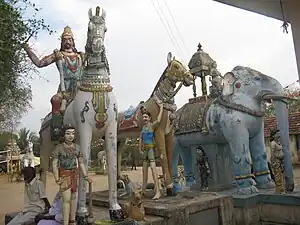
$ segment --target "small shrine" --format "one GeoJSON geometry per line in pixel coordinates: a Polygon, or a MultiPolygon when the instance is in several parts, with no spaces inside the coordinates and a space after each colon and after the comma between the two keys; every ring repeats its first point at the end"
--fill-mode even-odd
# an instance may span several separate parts
{"type": "Polygon", "coordinates": [[[10,139],[7,145],[5,150],[8,152],[7,156],[7,160],[20,160],[21,156],[20,158],[20,151],[21,151],[17,144],[15,139],[11,138],[13,139],[10,139]]]}
{"type": "Polygon", "coordinates": [[[19,173],[21,169],[21,161],[20,148],[19,148],[15,139],[11,138],[8,142],[7,147],[6,145],[5,151],[7,151],[7,155],[6,159],[7,163],[7,174],[19,173]]]}
{"type": "Polygon", "coordinates": [[[205,52],[202,48],[202,46],[199,42],[197,51],[193,55],[188,65],[190,69],[191,74],[196,78],[199,77],[201,81],[201,87],[202,95],[198,97],[197,97],[195,80],[193,86],[193,97],[195,98],[189,99],[190,104],[191,103],[199,102],[206,102],[208,99],[208,93],[206,81],[206,77],[210,75],[210,80],[212,85],[209,88],[209,95],[215,98],[222,87],[221,82],[222,84],[220,73],[217,69],[217,63],[211,58],[209,54],[205,52]]]}

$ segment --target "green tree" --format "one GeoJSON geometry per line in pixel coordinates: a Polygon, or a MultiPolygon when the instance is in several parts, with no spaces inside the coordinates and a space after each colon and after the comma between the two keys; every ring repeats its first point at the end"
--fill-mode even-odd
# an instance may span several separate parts
{"type": "MultiPolygon", "coordinates": [[[[287,106],[288,108],[289,113],[300,112],[300,90],[298,89],[285,89],[286,95],[290,97],[294,98],[294,100],[290,100],[287,106]]],[[[266,107],[265,114],[266,112],[266,117],[275,116],[275,109],[274,104],[267,104],[266,107]]]]}
{"type": "Polygon", "coordinates": [[[27,147],[29,141],[33,143],[33,145],[38,145],[40,143],[40,139],[38,135],[34,132],[31,132],[29,129],[25,128],[21,128],[18,133],[18,136],[17,143],[19,147],[22,151],[27,147]]]}
{"type": "Polygon", "coordinates": [[[18,138],[17,143],[19,147],[21,150],[22,151],[27,147],[29,134],[30,134],[30,130],[26,128],[21,128],[18,133],[18,138]]]}
{"type": "Polygon", "coordinates": [[[32,97],[31,88],[28,81],[38,72],[29,61],[25,53],[22,48],[23,43],[27,42],[31,36],[35,38],[40,31],[45,30],[52,34],[53,32],[48,25],[46,25],[43,19],[39,18],[37,14],[39,10],[36,5],[26,0],[0,0],[0,83],[0,111],[1,117],[0,126],[2,130],[8,130],[9,128],[11,117],[15,121],[20,121],[21,117],[30,106],[30,102],[32,97]]]}
{"type": "Polygon", "coordinates": [[[7,147],[8,141],[12,138],[14,138],[16,140],[18,139],[16,134],[14,134],[10,132],[3,132],[1,133],[0,134],[0,151],[6,150],[5,149],[6,145],[7,147]]]}

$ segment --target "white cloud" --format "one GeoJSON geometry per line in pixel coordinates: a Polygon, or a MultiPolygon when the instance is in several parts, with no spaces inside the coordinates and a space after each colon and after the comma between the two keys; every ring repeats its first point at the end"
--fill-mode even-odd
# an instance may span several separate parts
{"type": "MultiPolygon", "coordinates": [[[[120,109],[126,109],[132,104],[136,104],[140,101],[148,98],[166,65],[166,55],[170,51],[178,58],[183,58],[176,51],[150,1],[130,0],[104,0],[100,2],[93,0],[67,0],[59,1],[55,0],[47,1],[38,0],[37,6],[43,8],[41,12],[47,22],[53,23],[57,27],[58,33],[53,36],[40,35],[34,46],[38,54],[49,54],[60,45],[59,36],[64,26],[68,25],[72,27],[75,36],[77,50],[84,50],[88,20],[87,11],[92,6],[94,11],[98,3],[106,10],[108,31],[106,38],[107,53],[111,69],[112,82],[117,96],[120,109]]],[[[281,28],[282,22],[208,0],[190,0],[188,5],[185,1],[167,1],[188,49],[187,61],[196,50],[199,42],[203,45],[203,49],[207,52],[217,61],[219,69],[223,73],[229,71],[236,65],[250,66],[278,79],[284,86],[298,80],[292,37],[291,33],[283,34],[281,28]]],[[[58,73],[54,64],[39,71],[51,81],[51,84],[41,80],[33,80],[32,87],[34,95],[32,104],[34,108],[23,118],[22,125],[34,130],[39,130],[40,120],[50,109],[50,98],[56,91],[58,83],[58,73]]],[[[185,103],[192,95],[192,88],[185,88],[176,96],[176,101],[179,107],[185,103]]],[[[164,1],[160,1],[166,16],[168,11],[164,4],[164,1]]],[[[175,28],[173,30],[179,42],[180,40],[175,28]]],[[[201,88],[198,80],[197,87],[201,88]]],[[[167,17],[171,24],[171,17],[167,17]]],[[[184,49],[182,43],[180,48],[184,49]]]]}

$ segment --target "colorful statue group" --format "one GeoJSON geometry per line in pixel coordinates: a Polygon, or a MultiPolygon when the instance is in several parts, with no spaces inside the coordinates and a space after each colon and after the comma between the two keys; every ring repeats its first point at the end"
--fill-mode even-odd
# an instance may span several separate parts
{"type": "Polygon", "coordinates": [[[90,181],[86,176],[92,136],[106,137],[106,144],[108,164],[109,182],[109,197],[110,207],[109,211],[111,219],[117,221],[123,218],[122,211],[120,206],[117,201],[117,187],[116,183],[117,179],[116,166],[117,136],[117,104],[113,89],[110,83],[109,73],[109,67],[105,53],[104,42],[105,33],[107,29],[105,20],[106,16],[105,10],[96,6],[96,12],[94,16],[91,9],[88,12],[89,20],[85,53],[78,52],[75,46],[73,34],[70,27],[65,27],[61,37],[61,45],[60,50],[56,50],[51,54],[45,57],[40,60],[28,45],[24,43],[24,48],[32,62],[39,67],[45,67],[55,62],[60,76],[60,84],[57,92],[51,99],[52,108],[50,124],[46,119],[43,122],[40,134],[42,138],[41,149],[41,166],[43,170],[41,177],[44,183],[46,182],[46,172],[49,168],[49,151],[53,152],[54,141],[63,141],[56,147],[52,156],[52,164],[56,182],[60,187],[63,203],[63,224],[74,223],[76,208],[79,222],[84,219],[87,212],[86,203],[86,181],[90,181]],[[76,143],[80,143],[80,146],[73,143],[75,139],[75,127],[76,129],[76,143]],[[78,198],[77,205],[75,200],[78,193],[78,198]],[[50,142],[48,135],[52,137],[50,142]]]}
{"type": "MultiPolygon", "coordinates": [[[[100,7],[97,7],[95,16],[89,11],[89,23],[88,36],[84,53],[78,52],[75,46],[74,37],[70,27],[65,27],[61,37],[61,48],[40,60],[26,43],[24,48],[32,62],[39,68],[47,66],[55,62],[60,76],[60,84],[57,92],[51,99],[52,108],[51,112],[50,131],[51,141],[61,141],[56,147],[52,155],[52,164],[55,181],[59,186],[62,199],[62,218],[63,224],[75,224],[76,209],[81,215],[86,213],[86,182],[92,182],[87,175],[87,164],[89,156],[90,143],[93,135],[100,137],[105,137],[108,164],[110,216],[112,220],[118,221],[123,219],[121,208],[117,201],[117,171],[116,166],[118,110],[116,101],[110,81],[110,73],[103,42],[107,28],[105,22],[105,10],[100,14],[100,7]]],[[[178,170],[172,174],[173,144],[176,149],[181,148],[181,142],[184,143],[184,138],[196,133],[197,129],[187,132],[177,133],[174,140],[173,119],[183,119],[181,110],[175,113],[174,97],[178,92],[182,85],[189,86],[194,83],[195,75],[202,78],[203,90],[206,94],[205,76],[210,75],[212,84],[214,104],[206,105],[204,116],[213,117],[209,119],[203,118],[199,132],[199,145],[202,139],[209,140],[213,125],[205,123],[219,120],[221,115],[227,115],[224,111],[227,107],[239,115],[252,115],[250,122],[257,118],[258,122],[262,122],[260,112],[251,110],[238,103],[232,103],[228,102],[233,94],[242,95],[237,90],[246,82],[253,84],[250,88],[255,85],[254,82],[270,80],[266,85],[270,83],[278,85],[278,91],[281,85],[275,80],[249,68],[237,67],[231,72],[224,76],[224,86],[217,68],[217,64],[202,50],[200,45],[197,53],[205,63],[194,72],[194,76],[178,61],[168,54],[168,66],[154,90],[149,100],[140,108],[143,124],[140,136],[139,148],[143,156],[143,180],[142,191],[145,195],[148,178],[148,167],[150,166],[155,186],[155,194],[153,199],[159,199],[161,195],[155,160],[155,149],[159,151],[167,195],[173,195],[173,182],[176,178],[178,170]],[[220,117],[215,117],[214,113],[221,111],[220,117]],[[178,89],[175,85],[180,82],[178,89]],[[223,99],[223,95],[228,97],[223,99]]],[[[282,192],[283,181],[281,167],[282,157],[280,144],[278,140],[279,133],[275,133],[272,143],[272,168],[275,174],[277,192],[282,192]]],[[[245,169],[235,163],[236,177],[241,193],[256,192],[250,177],[242,171],[250,171],[250,165],[245,169]]],[[[202,189],[206,190],[208,186],[207,180],[210,175],[210,170],[205,152],[201,150],[196,165],[200,172],[202,189]]],[[[254,163],[257,174],[261,179],[257,181],[269,186],[269,176],[265,169],[264,152],[257,147],[257,152],[262,163],[254,163]],[[260,176],[258,172],[265,172],[260,176]]],[[[216,127],[215,132],[224,143],[228,142],[232,147],[245,146],[239,139],[231,140],[233,128],[225,134],[229,137],[226,142],[216,127]]],[[[248,157],[235,151],[234,156],[237,161],[243,160],[248,163],[248,157]]],[[[190,129],[195,123],[190,124],[178,123],[184,129],[190,129]]],[[[268,99],[268,93],[272,97],[273,92],[260,93],[262,98],[268,99]]],[[[249,138],[248,129],[243,140],[249,138]]],[[[192,171],[187,171],[188,176],[192,176],[192,171]]],[[[237,120],[234,124],[238,125],[241,121],[237,120]]],[[[229,121],[225,116],[223,122],[229,121]]],[[[191,146],[189,142],[186,142],[187,146],[191,146]]],[[[190,162],[185,160],[185,164],[190,162]]]]}

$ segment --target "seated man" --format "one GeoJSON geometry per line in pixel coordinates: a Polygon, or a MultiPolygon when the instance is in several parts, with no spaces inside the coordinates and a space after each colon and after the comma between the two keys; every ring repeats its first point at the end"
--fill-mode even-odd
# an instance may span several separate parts
{"type": "Polygon", "coordinates": [[[47,198],[45,194],[45,189],[43,184],[40,180],[36,178],[36,175],[35,168],[31,167],[25,167],[22,171],[24,177],[25,185],[24,195],[25,199],[25,205],[24,210],[15,216],[7,225],[22,225],[27,224],[34,223],[34,220],[37,215],[46,211],[51,207],[47,198]]]}
{"type": "Polygon", "coordinates": [[[62,201],[60,192],[58,192],[55,197],[51,208],[50,209],[48,214],[42,214],[38,216],[37,215],[36,221],[37,225],[60,225],[62,221],[62,201]]]}

